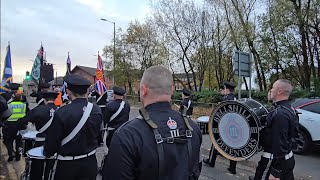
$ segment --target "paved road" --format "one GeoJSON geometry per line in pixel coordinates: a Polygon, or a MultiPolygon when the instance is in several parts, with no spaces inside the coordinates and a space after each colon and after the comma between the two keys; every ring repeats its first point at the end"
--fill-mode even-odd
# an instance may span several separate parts
{"type": "MultiPolygon", "coordinates": [[[[233,175],[228,173],[227,168],[229,164],[229,161],[223,157],[218,156],[217,161],[215,169],[205,165],[204,164],[201,174],[200,180],[211,180],[215,179],[224,180],[231,180],[235,179],[244,180],[248,179],[248,175],[253,175],[256,165],[260,158],[259,153],[247,161],[239,162],[237,166],[237,175],[233,175]]],[[[314,152],[307,156],[303,156],[295,155],[296,162],[295,171],[296,179],[320,179],[320,173],[319,169],[320,161],[320,149],[314,152]]],[[[4,143],[0,143],[1,158],[0,173],[0,179],[8,179],[17,180],[24,167],[24,161],[8,163],[4,162],[8,158],[6,150],[3,144],[4,143]]],[[[202,154],[203,158],[207,158],[211,144],[208,135],[204,135],[203,138],[202,150],[202,154]]],[[[139,116],[138,108],[131,108],[130,119],[139,116]]],[[[104,154],[103,152],[104,148],[99,148],[97,156],[100,163],[104,154]]],[[[102,179],[98,177],[97,179],[102,179]]]]}

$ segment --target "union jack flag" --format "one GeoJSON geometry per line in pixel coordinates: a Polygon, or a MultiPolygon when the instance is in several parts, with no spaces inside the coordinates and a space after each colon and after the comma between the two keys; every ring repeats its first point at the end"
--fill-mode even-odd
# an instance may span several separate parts
{"type": "Polygon", "coordinates": [[[96,80],[95,86],[96,90],[99,94],[100,95],[104,94],[107,90],[106,84],[105,82],[104,71],[101,58],[99,54],[99,51],[98,53],[98,59],[96,72],[96,76],[95,80],[96,80]]]}

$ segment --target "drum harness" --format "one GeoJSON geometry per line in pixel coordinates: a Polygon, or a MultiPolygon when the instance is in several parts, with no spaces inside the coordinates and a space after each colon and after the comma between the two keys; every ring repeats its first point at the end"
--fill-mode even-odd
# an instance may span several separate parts
{"type": "MultiPolygon", "coordinates": [[[[69,135],[64,138],[61,142],[61,146],[65,145],[66,144],[72,140],[82,128],[88,119],[91,113],[93,106],[93,104],[89,102],[88,101],[87,107],[86,107],[82,117],[76,126],[71,132],[69,135]]],[[[64,156],[57,154],[57,157],[54,164],[52,171],[50,172],[49,179],[53,180],[54,178],[55,173],[57,165],[58,160],[75,160],[80,159],[91,156],[92,155],[96,153],[96,149],[94,149],[94,150],[86,154],[77,156],[64,156]]]]}
{"type": "Polygon", "coordinates": [[[158,160],[159,171],[159,175],[158,179],[160,180],[164,178],[162,178],[165,174],[165,161],[164,157],[165,153],[164,152],[163,143],[171,144],[176,143],[180,143],[182,144],[187,143],[188,153],[188,163],[189,167],[188,169],[189,175],[189,179],[193,177],[192,156],[192,145],[191,141],[193,128],[191,126],[189,122],[190,118],[187,117],[186,113],[187,109],[186,106],[184,106],[182,115],[187,129],[185,134],[179,137],[172,137],[162,138],[161,135],[158,130],[158,127],[155,122],[151,120],[149,115],[145,109],[141,108],[139,111],[141,115],[141,116],[136,118],[141,119],[143,119],[148,125],[152,130],[155,137],[155,140],[157,144],[158,160]]]}

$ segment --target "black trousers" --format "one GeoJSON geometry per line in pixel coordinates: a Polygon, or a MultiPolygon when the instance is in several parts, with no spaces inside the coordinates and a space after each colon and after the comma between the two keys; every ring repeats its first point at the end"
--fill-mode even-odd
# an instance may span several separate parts
{"type": "Polygon", "coordinates": [[[270,172],[270,168],[269,168],[271,164],[270,159],[268,158],[264,158],[266,157],[261,156],[261,158],[259,162],[258,161],[258,166],[257,166],[254,178],[254,180],[268,180],[269,178],[270,172]],[[269,162],[270,162],[270,163],[269,167],[267,167],[269,162]],[[264,174],[264,178],[263,176],[264,174]]]}
{"type": "MultiPolygon", "coordinates": [[[[215,166],[216,159],[218,154],[219,154],[215,147],[212,145],[210,150],[209,157],[209,163],[211,166],[215,166]]],[[[230,170],[236,172],[236,166],[237,162],[235,161],[230,160],[230,162],[229,166],[230,170]]]]}
{"type": "MultiPolygon", "coordinates": [[[[270,166],[271,164],[270,159],[263,157],[261,157],[261,158],[256,169],[254,180],[268,180],[270,175],[270,166]],[[270,163],[269,165],[267,164],[270,163]]],[[[293,170],[295,165],[295,161],[294,157],[291,157],[291,158],[287,160],[283,160],[281,163],[281,168],[282,172],[280,178],[280,180],[294,180],[293,170]]]]}
{"type": "Polygon", "coordinates": [[[3,141],[6,146],[6,147],[8,151],[8,156],[11,157],[16,156],[20,154],[19,149],[21,148],[22,144],[22,139],[21,135],[17,135],[18,131],[14,124],[12,123],[9,124],[11,125],[5,125],[2,130],[3,134],[3,141]],[[14,140],[15,142],[15,151],[14,149],[14,140]],[[15,155],[14,153],[15,152],[15,155]]]}
{"type": "Polygon", "coordinates": [[[54,180],[94,180],[96,179],[97,171],[97,160],[95,154],[88,157],[80,159],[74,160],[69,160],[61,161],[63,160],[58,160],[56,170],[54,177],[54,180]]]}
{"type": "Polygon", "coordinates": [[[109,149],[110,147],[110,146],[113,134],[114,134],[115,130],[109,130],[108,133],[108,135],[106,139],[106,144],[109,149]]]}
{"type": "Polygon", "coordinates": [[[291,158],[287,160],[283,160],[281,163],[281,168],[282,172],[280,178],[280,180],[294,180],[293,170],[295,165],[295,160],[293,155],[291,158]]]}
{"type": "Polygon", "coordinates": [[[44,179],[47,180],[49,177],[50,170],[51,170],[54,164],[54,160],[44,160],[32,159],[31,166],[30,176],[30,180],[42,180],[42,176],[44,176],[44,179]]]}

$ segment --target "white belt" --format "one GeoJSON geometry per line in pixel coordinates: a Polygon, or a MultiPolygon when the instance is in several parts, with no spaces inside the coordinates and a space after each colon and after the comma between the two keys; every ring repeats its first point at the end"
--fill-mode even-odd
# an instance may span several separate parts
{"type": "Polygon", "coordinates": [[[58,155],[57,159],[60,160],[75,160],[80,159],[91,156],[92,155],[96,153],[96,150],[91,151],[90,153],[82,155],[76,156],[66,156],[58,155]]]}
{"type": "Polygon", "coordinates": [[[272,159],[273,159],[273,154],[267,152],[263,152],[262,156],[265,158],[272,159]]]}
{"type": "MultiPolygon", "coordinates": [[[[273,157],[273,154],[267,152],[263,152],[262,156],[265,158],[272,159],[273,159],[274,155],[273,157]]],[[[294,152],[290,151],[291,152],[285,155],[285,160],[286,160],[290,159],[293,155],[293,153],[294,152]]]]}
{"type": "Polygon", "coordinates": [[[100,108],[105,107],[107,106],[105,105],[98,105],[100,108]]]}
{"type": "Polygon", "coordinates": [[[35,141],[39,141],[40,142],[45,141],[45,138],[43,137],[37,137],[36,136],[35,141]]]}
{"type": "Polygon", "coordinates": [[[290,151],[291,152],[286,155],[285,156],[285,160],[286,160],[290,159],[293,155],[293,153],[294,152],[290,151]]]}

